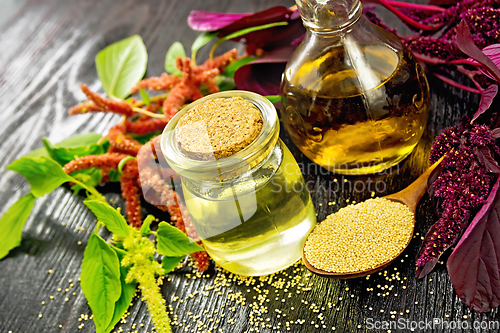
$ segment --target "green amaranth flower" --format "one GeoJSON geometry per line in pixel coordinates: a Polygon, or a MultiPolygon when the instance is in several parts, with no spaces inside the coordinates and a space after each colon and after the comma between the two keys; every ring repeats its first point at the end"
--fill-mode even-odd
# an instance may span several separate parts
{"type": "Polygon", "coordinates": [[[154,260],[155,249],[154,243],[147,238],[141,235],[139,231],[129,225],[129,235],[123,239],[123,245],[127,252],[120,265],[126,267],[130,267],[126,279],[126,283],[138,282],[142,295],[142,299],[146,301],[156,332],[161,333],[171,333],[170,320],[167,314],[165,301],[162,296],[159,285],[157,282],[156,275],[161,277],[165,275],[165,271],[158,262],[154,260]]]}

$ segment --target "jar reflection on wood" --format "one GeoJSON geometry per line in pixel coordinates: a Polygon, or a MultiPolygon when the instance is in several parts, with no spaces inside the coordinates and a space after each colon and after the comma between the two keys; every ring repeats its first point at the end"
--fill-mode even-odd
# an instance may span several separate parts
{"type": "Polygon", "coordinates": [[[292,154],[279,138],[279,128],[276,110],[268,100],[254,93],[238,91],[228,91],[207,96],[191,104],[179,112],[168,124],[162,138],[162,151],[171,167],[182,176],[182,187],[186,205],[207,252],[220,265],[229,271],[243,275],[261,275],[273,273],[289,266],[300,258],[302,246],[308,233],[316,224],[315,211],[301,172],[292,154]],[[194,112],[203,113],[202,109],[207,102],[227,104],[241,103],[241,98],[259,111],[262,121],[262,127],[253,141],[244,147],[237,143],[245,142],[245,136],[252,133],[248,129],[259,122],[249,118],[247,109],[240,112],[234,107],[228,115],[214,104],[209,112],[205,112],[210,119],[195,118],[196,129],[186,128],[182,120],[183,116],[194,112]],[[192,132],[198,141],[211,144],[211,152],[195,155],[187,152],[183,134],[192,132]],[[215,133],[223,127],[226,134],[215,133]],[[206,125],[205,135],[199,131],[206,125]],[[228,155],[224,150],[233,152],[228,155]]]}
{"type": "Polygon", "coordinates": [[[411,52],[397,37],[365,20],[361,14],[360,0],[295,0],[307,32],[304,40],[294,53],[289,61],[283,76],[281,91],[282,101],[281,112],[284,125],[292,140],[303,153],[314,162],[333,172],[344,174],[362,174],[379,172],[402,161],[414,149],[422,134],[427,120],[429,105],[429,90],[425,74],[411,52]]]}

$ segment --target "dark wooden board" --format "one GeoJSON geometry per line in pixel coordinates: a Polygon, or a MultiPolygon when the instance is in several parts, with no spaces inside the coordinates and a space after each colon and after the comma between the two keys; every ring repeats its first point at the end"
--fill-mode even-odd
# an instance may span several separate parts
{"type": "MultiPolygon", "coordinates": [[[[191,9],[231,12],[252,12],[278,4],[292,6],[292,1],[169,0],[133,1],[89,0],[83,1],[29,0],[0,30],[0,156],[0,209],[2,213],[21,196],[30,190],[23,177],[4,169],[12,161],[41,145],[41,136],[57,142],[76,133],[92,131],[103,133],[120,118],[98,114],[69,117],[66,112],[69,107],[85,98],[78,88],[82,82],[95,89],[100,89],[94,65],[94,55],[106,45],[134,34],[141,34],[149,52],[148,77],[162,73],[165,52],[173,41],[180,40],[188,49],[197,34],[187,27],[186,18],[191,9]]],[[[499,311],[481,315],[473,313],[458,299],[442,264],[424,279],[417,281],[414,276],[414,258],[421,242],[421,237],[435,220],[429,200],[425,196],[418,209],[416,234],[409,247],[399,259],[384,272],[369,279],[333,280],[310,275],[303,266],[288,269],[285,273],[274,277],[275,281],[281,277],[286,281],[297,281],[286,292],[277,285],[270,287],[266,282],[259,288],[259,280],[248,286],[233,281],[220,288],[221,279],[213,269],[203,278],[192,279],[189,266],[170,275],[161,290],[173,313],[171,317],[184,326],[174,326],[174,332],[252,332],[250,305],[269,289],[267,311],[262,316],[265,326],[260,325],[260,332],[287,332],[287,321],[291,332],[326,332],[335,327],[337,332],[370,332],[369,322],[397,320],[428,321],[434,319],[487,322],[500,320],[499,311]],[[386,280],[398,272],[400,280],[386,280]]],[[[95,332],[90,310],[79,286],[78,279],[84,246],[93,227],[95,218],[82,204],[83,197],[72,195],[68,189],[60,188],[38,200],[24,230],[22,244],[0,262],[0,332],[28,333],[33,332],[95,332]]],[[[426,133],[415,152],[390,173],[356,178],[337,176],[313,168],[282,132],[283,138],[301,164],[308,166],[306,179],[309,183],[319,221],[350,202],[358,202],[371,196],[368,190],[361,191],[341,185],[360,181],[364,184],[380,182],[378,196],[394,192],[406,186],[426,168],[430,144],[434,136],[445,127],[457,124],[461,117],[477,105],[477,96],[471,96],[429,77],[432,90],[432,105],[426,133]]],[[[150,332],[152,327],[145,303],[135,299],[126,322],[119,325],[125,332],[150,332]]],[[[442,330],[437,326],[414,331],[437,332],[471,332],[475,330],[442,330]]],[[[121,201],[111,188],[106,197],[121,201]]],[[[203,59],[208,54],[205,50],[198,55],[203,59]]],[[[386,18],[401,26],[389,14],[386,18]]]]}

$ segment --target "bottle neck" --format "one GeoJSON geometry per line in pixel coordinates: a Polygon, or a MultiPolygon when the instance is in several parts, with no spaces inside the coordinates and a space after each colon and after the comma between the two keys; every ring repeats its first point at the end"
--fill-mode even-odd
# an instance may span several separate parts
{"type": "Polygon", "coordinates": [[[343,30],[358,21],[361,16],[362,8],[360,0],[295,0],[304,25],[309,31],[317,33],[326,33],[341,30],[343,30]]]}

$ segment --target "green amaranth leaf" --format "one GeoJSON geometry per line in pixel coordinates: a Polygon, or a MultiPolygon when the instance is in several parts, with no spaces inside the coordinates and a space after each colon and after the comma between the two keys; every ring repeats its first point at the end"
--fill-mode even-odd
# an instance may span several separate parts
{"type": "MultiPolygon", "coordinates": [[[[72,177],[78,180],[84,184],[90,187],[94,188],[101,183],[103,177],[100,169],[91,168],[89,169],[80,171],[76,173],[72,174],[72,177]]],[[[71,185],[71,189],[75,195],[80,191],[84,189],[81,185],[77,184],[71,185]]]]}
{"type": "Polygon", "coordinates": [[[120,175],[117,170],[111,169],[109,172],[108,176],[110,180],[110,182],[119,182],[120,180],[120,175]]]}
{"type": "Polygon", "coordinates": [[[140,229],[140,231],[141,235],[146,236],[152,233],[150,226],[152,222],[156,218],[152,215],[148,215],[144,221],[140,229]]]}
{"type": "Polygon", "coordinates": [[[214,31],[210,32],[204,32],[199,35],[198,36],[193,43],[191,47],[191,59],[196,62],[196,55],[198,50],[202,47],[209,43],[210,41],[216,37],[219,32],[220,31],[214,31]]]}
{"type": "Polygon", "coordinates": [[[183,45],[179,42],[178,41],[173,43],[167,52],[164,66],[167,73],[176,75],[180,75],[182,73],[175,66],[175,62],[177,58],[178,57],[185,58],[186,54],[183,45]]]}
{"type": "Polygon", "coordinates": [[[215,49],[223,42],[232,39],[243,36],[244,35],[251,32],[262,30],[278,26],[283,26],[288,24],[288,22],[274,22],[276,23],[271,23],[254,27],[251,27],[240,30],[232,33],[217,40],[217,41],[212,48],[210,52],[210,59],[213,59],[215,49]]]}
{"type": "MultiPolygon", "coordinates": [[[[53,144],[54,147],[59,148],[74,148],[86,146],[93,144],[98,142],[102,137],[101,135],[97,133],[90,132],[88,133],[75,135],[56,144],[53,144]]],[[[41,156],[50,157],[49,153],[45,147],[41,147],[23,156],[36,158],[41,156]]]]}
{"type": "Polygon", "coordinates": [[[125,237],[129,235],[127,224],[123,216],[119,212],[106,202],[104,202],[97,200],[85,200],[84,203],[96,216],[99,221],[104,223],[107,229],[111,232],[118,237],[125,237]]]}
{"type": "Polygon", "coordinates": [[[222,74],[222,75],[227,77],[234,78],[234,75],[237,70],[241,67],[247,64],[256,59],[255,57],[248,56],[243,58],[242,58],[230,63],[226,68],[222,74]]]}
{"type": "Polygon", "coordinates": [[[97,155],[104,154],[105,152],[102,146],[95,143],[92,143],[88,145],[81,146],[69,148],[63,147],[57,147],[50,142],[47,138],[42,138],[44,146],[50,157],[63,166],[67,163],[79,157],[91,155],[97,155]]]}
{"type": "Polygon", "coordinates": [[[56,161],[46,157],[42,156],[38,158],[26,157],[22,157],[9,165],[6,169],[19,173],[27,179],[31,186],[31,193],[36,197],[42,196],[52,191],[59,186],[64,183],[72,180],[73,178],[67,175],[56,161]]]}
{"type": "Polygon", "coordinates": [[[181,231],[175,227],[165,222],[161,222],[158,227],[157,234],[157,252],[168,257],[179,257],[183,256],[199,251],[203,251],[203,248],[195,242],[190,239],[181,231]]]}
{"type": "Polygon", "coordinates": [[[109,97],[114,97],[122,99],[128,96],[132,87],[144,76],[147,65],[147,51],[142,39],[139,35],[135,35],[108,46],[99,52],[96,56],[95,61],[98,75],[101,81],[103,88],[109,97]]]}
{"type": "Polygon", "coordinates": [[[161,131],[156,131],[154,132],[142,135],[132,134],[129,135],[135,140],[142,144],[145,144],[153,138],[161,134],[161,131]]]}
{"type": "Polygon", "coordinates": [[[146,106],[149,106],[150,104],[150,98],[146,91],[142,89],[140,89],[139,92],[143,101],[146,106]]]}
{"type": "Polygon", "coordinates": [[[267,95],[269,96],[265,96],[270,102],[274,104],[275,103],[279,102],[281,98],[279,95],[267,95]]]}
{"type": "MultiPolygon", "coordinates": [[[[219,75],[215,77],[215,81],[221,91],[225,91],[237,89],[236,88],[234,80],[234,79],[225,76],[219,75]]],[[[208,89],[207,92],[208,94],[208,89]]]]}
{"type": "Polygon", "coordinates": [[[32,210],[35,200],[35,198],[30,192],[16,201],[0,219],[0,259],[4,258],[11,250],[21,244],[23,228],[32,210]]]}
{"type": "Polygon", "coordinates": [[[93,318],[96,328],[97,333],[104,333],[110,324],[114,316],[115,306],[122,293],[122,289],[120,279],[120,263],[116,253],[104,240],[94,233],[92,233],[85,249],[82,264],[81,277],[81,287],[83,292],[86,297],[93,314],[93,318]]]}
{"type": "Polygon", "coordinates": [[[162,264],[162,268],[165,269],[165,273],[168,273],[175,269],[180,262],[184,257],[185,256],[174,257],[170,257],[164,256],[161,263],[162,264]]]}
{"type": "MultiPolygon", "coordinates": [[[[126,283],[125,279],[129,269],[120,265],[120,281],[122,292],[121,290],[121,295],[115,305],[114,313],[110,323],[106,329],[105,328],[105,333],[111,332],[115,326],[121,319],[124,314],[125,314],[133,299],[137,285],[136,283],[126,283]]],[[[116,254],[120,262],[121,262],[126,254],[126,252],[116,247],[112,247],[116,254]]]]}

